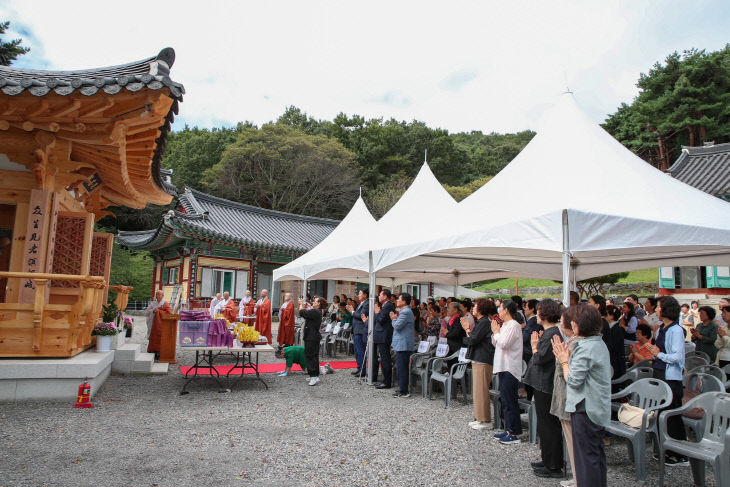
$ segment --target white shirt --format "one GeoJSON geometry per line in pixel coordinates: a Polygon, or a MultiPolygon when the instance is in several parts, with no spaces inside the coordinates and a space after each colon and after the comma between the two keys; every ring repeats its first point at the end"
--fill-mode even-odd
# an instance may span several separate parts
{"type": "Polygon", "coordinates": [[[655,338],[660,327],[662,323],[660,319],[657,316],[655,312],[654,313],[648,314],[643,318],[648,324],[652,329],[655,338]]]}
{"type": "Polygon", "coordinates": [[[522,331],[520,324],[516,320],[511,320],[504,323],[501,328],[500,333],[492,335],[492,342],[495,347],[493,370],[493,375],[502,372],[508,372],[519,381],[522,376],[522,356],[523,352],[522,331]]]}
{"type": "Polygon", "coordinates": [[[216,297],[214,297],[211,301],[211,303],[209,309],[209,313],[211,317],[215,317],[215,314],[216,308],[218,304],[221,300],[216,297]]]}
{"type": "Polygon", "coordinates": [[[218,314],[222,314],[223,310],[224,310],[228,303],[232,298],[229,297],[228,299],[224,299],[220,300],[216,306],[215,305],[214,313],[212,316],[214,319],[218,314]]]}

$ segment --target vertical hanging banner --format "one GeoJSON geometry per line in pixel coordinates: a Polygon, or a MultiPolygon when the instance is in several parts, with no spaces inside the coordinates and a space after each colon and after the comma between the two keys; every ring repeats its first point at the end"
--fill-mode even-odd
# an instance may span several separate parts
{"type": "Polygon", "coordinates": [[[194,299],[196,294],[197,276],[197,255],[191,252],[190,259],[190,272],[188,286],[189,284],[189,303],[194,299]]]}
{"type": "MultiPolygon", "coordinates": [[[[51,272],[54,257],[56,233],[57,227],[59,207],[59,194],[56,192],[52,192],[50,196],[51,200],[50,209],[48,215],[48,228],[47,249],[46,253],[47,257],[45,266],[42,272],[51,272]]],[[[47,285],[45,293],[45,303],[47,304],[49,300],[51,286],[47,285]]]]}
{"type": "MultiPolygon", "coordinates": [[[[23,257],[23,272],[38,273],[43,273],[46,257],[44,253],[48,237],[48,224],[49,220],[48,207],[49,192],[45,190],[33,189],[30,197],[28,218],[23,257]]],[[[34,303],[36,287],[32,279],[23,279],[20,288],[19,303],[34,303]]]]}

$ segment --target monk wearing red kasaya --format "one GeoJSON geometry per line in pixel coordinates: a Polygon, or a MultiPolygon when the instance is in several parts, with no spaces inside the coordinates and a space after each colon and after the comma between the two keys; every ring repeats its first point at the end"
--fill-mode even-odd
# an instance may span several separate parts
{"type": "Polygon", "coordinates": [[[268,292],[265,288],[261,293],[261,297],[257,302],[255,307],[256,319],[255,328],[262,336],[266,336],[268,343],[272,344],[271,325],[271,303],[268,297],[268,292]]]}
{"type": "Polygon", "coordinates": [[[295,323],[294,325],[295,312],[291,294],[286,292],[285,297],[285,301],[282,305],[279,312],[279,329],[277,337],[278,342],[281,348],[294,345],[294,341],[295,323]]]}
{"type": "MultiPolygon", "coordinates": [[[[246,316],[250,316],[254,315],[255,302],[251,296],[251,292],[248,290],[246,290],[244,299],[242,298],[239,305],[240,311],[239,313],[241,317],[246,316]]],[[[243,322],[250,325],[252,320],[250,319],[243,319],[243,322]]]]}
{"type": "Polygon", "coordinates": [[[231,298],[229,292],[224,292],[223,297],[223,301],[217,306],[219,306],[224,317],[230,322],[237,322],[236,317],[237,313],[235,301],[231,298]]]}
{"type": "Polygon", "coordinates": [[[164,298],[164,291],[158,290],[155,295],[156,300],[147,308],[147,320],[149,332],[149,342],[147,352],[152,353],[158,358],[161,350],[162,322],[162,315],[171,314],[172,312],[170,305],[164,298]]]}

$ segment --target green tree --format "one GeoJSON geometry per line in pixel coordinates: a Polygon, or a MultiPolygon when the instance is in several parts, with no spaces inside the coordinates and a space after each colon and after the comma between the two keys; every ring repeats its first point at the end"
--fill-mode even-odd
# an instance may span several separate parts
{"type": "Polygon", "coordinates": [[[110,285],[120,285],[133,286],[134,288],[130,293],[129,301],[145,301],[150,299],[152,291],[152,274],[154,266],[154,262],[147,251],[131,251],[120,247],[115,241],[113,249],[110,276],[110,285]]]}
{"type": "Polygon", "coordinates": [[[603,127],[638,155],[661,169],[666,169],[678,155],[682,145],[697,146],[707,141],[724,142],[730,140],[730,43],[721,50],[709,53],[702,50],[690,49],[680,54],[676,52],[668,55],[663,64],[657,62],[647,74],[641,74],[637,84],[639,94],[630,105],[623,104],[606,121],[603,127]]]}
{"type": "Polygon", "coordinates": [[[371,213],[376,220],[380,218],[391,209],[408,188],[414,179],[403,175],[397,175],[380,184],[377,188],[370,190],[366,190],[363,198],[371,213]]]}
{"type": "Polygon", "coordinates": [[[19,57],[29,52],[30,48],[21,45],[23,39],[16,39],[4,42],[2,36],[10,26],[10,21],[5,22],[0,22],[0,65],[8,66],[19,57]]]}
{"type": "Polygon", "coordinates": [[[328,218],[339,218],[345,215],[356,198],[359,185],[356,167],[353,163],[354,156],[337,141],[322,135],[309,135],[298,129],[278,124],[267,124],[260,129],[248,128],[241,131],[237,141],[226,148],[219,163],[204,172],[204,182],[216,195],[244,203],[275,210],[328,218]]]}
{"type": "Polygon", "coordinates": [[[457,202],[462,200],[483,186],[493,178],[490,176],[487,176],[474,180],[466,184],[461,186],[457,186],[443,185],[444,187],[457,202]]]}
{"type": "Polygon", "coordinates": [[[250,122],[240,123],[234,128],[226,128],[200,129],[196,127],[191,128],[186,125],[184,129],[170,134],[162,162],[163,167],[173,169],[173,183],[182,191],[185,186],[202,191],[208,190],[202,178],[203,173],[219,162],[222,154],[227,147],[236,141],[237,137],[244,129],[254,127],[250,122]]]}

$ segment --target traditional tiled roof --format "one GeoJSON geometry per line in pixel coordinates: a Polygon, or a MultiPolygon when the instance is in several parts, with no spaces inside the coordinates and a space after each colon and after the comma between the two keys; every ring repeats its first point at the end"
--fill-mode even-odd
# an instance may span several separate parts
{"type": "Polygon", "coordinates": [[[675,178],[705,192],[721,198],[730,201],[730,143],[719,144],[700,147],[691,147],[683,146],[681,155],[667,171],[675,178]]]}
{"type": "Polygon", "coordinates": [[[112,96],[123,91],[136,92],[146,88],[152,90],[168,89],[173,102],[163,124],[159,127],[160,135],[157,139],[152,165],[152,175],[155,182],[162,190],[175,189],[164,183],[160,175],[160,164],[171,125],[179,109],[178,103],[182,101],[185,90],[182,84],[174,82],[169,76],[175,57],[174,49],[169,47],[161,50],[157,56],[121,65],[84,70],[62,71],[31,70],[0,66],[0,91],[6,95],[13,96],[26,92],[38,97],[42,97],[51,93],[64,96],[74,93],[91,96],[101,91],[112,96]]]}
{"type": "Polygon", "coordinates": [[[275,250],[299,253],[304,253],[318,244],[338,225],[340,221],[294,214],[260,208],[231,201],[186,188],[178,198],[178,203],[185,212],[171,210],[166,214],[161,224],[157,229],[138,232],[128,232],[120,231],[117,240],[119,244],[132,249],[157,249],[174,245],[186,239],[212,240],[220,243],[262,250],[275,250]]]}

